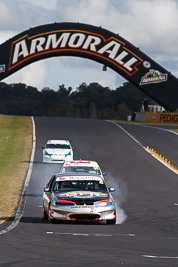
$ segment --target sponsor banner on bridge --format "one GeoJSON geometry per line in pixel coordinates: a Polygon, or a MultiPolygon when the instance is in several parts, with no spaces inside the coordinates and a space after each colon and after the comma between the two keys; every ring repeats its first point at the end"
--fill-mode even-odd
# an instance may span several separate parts
{"type": "Polygon", "coordinates": [[[166,73],[164,74],[159,72],[159,71],[152,69],[150,69],[148,73],[147,73],[141,78],[140,85],[142,85],[154,83],[158,83],[162,82],[167,81],[168,74],[166,73]]]}
{"type": "Polygon", "coordinates": [[[152,98],[153,99],[162,106],[171,111],[178,109],[178,79],[165,69],[158,64],[139,49],[119,35],[102,28],[91,25],[79,23],[53,23],[31,28],[17,35],[0,45],[0,80],[2,80],[15,72],[36,61],[47,58],[57,56],[73,56],[87,58],[100,63],[110,68],[115,71],[152,98]]]}
{"type": "Polygon", "coordinates": [[[43,56],[48,54],[63,53],[72,52],[75,56],[75,53],[79,54],[95,56],[97,58],[102,58],[116,66],[130,76],[137,72],[138,70],[137,66],[143,61],[139,56],[135,54],[126,47],[126,43],[119,40],[112,36],[108,39],[101,35],[94,32],[83,31],[79,30],[61,30],[41,33],[30,36],[26,35],[19,39],[14,41],[11,45],[11,54],[8,69],[10,70],[15,67],[30,59],[37,57],[43,56]]]}
{"type": "Polygon", "coordinates": [[[145,122],[148,123],[159,123],[174,124],[178,124],[178,113],[167,113],[151,112],[146,112],[145,117],[145,122]]]}

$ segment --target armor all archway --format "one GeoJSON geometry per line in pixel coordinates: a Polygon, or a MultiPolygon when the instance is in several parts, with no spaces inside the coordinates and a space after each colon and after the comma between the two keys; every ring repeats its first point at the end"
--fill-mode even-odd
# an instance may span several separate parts
{"type": "Polygon", "coordinates": [[[120,36],[100,27],[78,23],[53,23],[32,28],[17,35],[0,45],[0,81],[27,65],[39,60],[55,56],[74,56],[87,58],[98,62],[111,68],[145,93],[165,108],[171,111],[178,109],[178,79],[133,45],[120,36]]]}

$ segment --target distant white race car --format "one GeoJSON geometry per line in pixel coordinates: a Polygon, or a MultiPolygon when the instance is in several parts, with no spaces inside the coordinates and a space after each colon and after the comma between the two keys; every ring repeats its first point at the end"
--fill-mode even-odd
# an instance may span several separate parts
{"type": "Polygon", "coordinates": [[[67,140],[48,140],[46,144],[43,148],[43,162],[54,163],[63,162],[66,160],[73,160],[73,150],[69,141],[67,140]]]}
{"type": "Polygon", "coordinates": [[[107,174],[102,172],[97,162],[96,161],[82,160],[71,160],[73,161],[66,160],[62,165],[60,170],[60,173],[84,173],[95,174],[100,175],[104,180],[104,176],[102,176],[107,174]]]}

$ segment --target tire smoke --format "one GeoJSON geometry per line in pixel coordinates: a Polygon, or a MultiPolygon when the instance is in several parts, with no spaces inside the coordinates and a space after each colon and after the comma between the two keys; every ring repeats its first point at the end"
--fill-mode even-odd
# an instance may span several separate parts
{"type": "Polygon", "coordinates": [[[116,203],[116,213],[117,215],[116,224],[120,224],[124,223],[127,218],[127,216],[123,208],[121,208],[122,204],[127,200],[128,194],[127,185],[121,180],[117,178],[117,180],[112,174],[111,176],[110,172],[107,172],[107,177],[106,175],[105,180],[106,182],[108,187],[113,187],[115,188],[115,192],[112,193],[112,195],[116,203]]]}

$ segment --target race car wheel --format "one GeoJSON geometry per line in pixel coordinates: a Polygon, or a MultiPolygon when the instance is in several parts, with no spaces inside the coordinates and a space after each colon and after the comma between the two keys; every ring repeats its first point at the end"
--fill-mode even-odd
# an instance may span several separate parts
{"type": "Polygon", "coordinates": [[[43,209],[43,219],[46,220],[48,219],[48,216],[44,208],[43,209]]]}
{"type": "Polygon", "coordinates": [[[49,210],[48,218],[48,222],[51,223],[53,222],[53,220],[50,216],[50,212],[49,210]]]}
{"type": "Polygon", "coordinates": [[[111,220],[107,220],[106,223],[109,224],[115,224],[116,222],[116,218],[115,218],[111,220]]]}
{"type": "Polygon", "coordinates": [[[51,215],[51,212],[50,205],[49,205],[48,218],[48,222],[51,223],[55,221],[51,218],[50,213],[51,215]]]}

